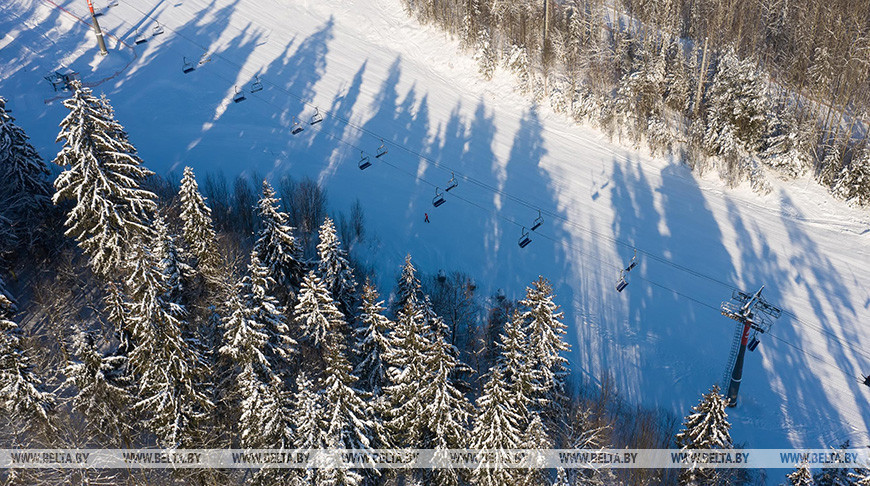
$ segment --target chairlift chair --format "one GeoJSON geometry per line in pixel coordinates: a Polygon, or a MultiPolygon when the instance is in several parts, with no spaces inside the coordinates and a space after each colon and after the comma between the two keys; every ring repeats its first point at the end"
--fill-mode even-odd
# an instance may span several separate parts
{"type": "Polygon", "coordinates": [[[443,191],[440,190],[440,188],[436,187],[435,191],[435,195],[433,198],[433,206],[437,208],[438,207],[444,204],[446,201],[443,196],[443,191]]]}
{"type": "Polygon", "coordinates": [[[358,166],[361,170],[363,170],[371,166],[372,164],[370,159],[368,155],[365,154],[365,152],[361,151],[361,157],[358,166]]]}
{"type": "Polygon", "coordinates": [[[291,134],[295,135],[303,131],[305,129],[302,125],[299,120],[294,117],[294,119],[293,126],[291,130],[291,134]]]}
{"type": "Polygon", "coordinates": [[[542,219],[541,211],[539,209],[539,214],[537,218],[535,218],[531,227],[531,230],[534,231],[542,225],[544,221],[543,217],[542,219]]]}
{"type": "Polygon", "coordinates": [[[449,191],[454,188],[458,187],[458,182],[456,181],[455,176],[453,172],[451,172],[451,178],[448,182],[447,186],[444,191],[449,191]]]}
{"type": "Polygon", "coordinates": [[[531,243],[531,239],[528,231],[523,226],[522,230],[522,234],[518,241],[518,244],[520,248],[524,248],[530,244],[531,243]]]}
{"type": "Polygon", "coordinates": [[[185,56],[183,59],[183,63],[182,72],[186,74],[191,72],[196,69],[195,65],[192,61],[188,61],[185,56]]]}
{"type": "Polygon", "coordinates": [[[625,278],[625,271],[621,269],[620,273],[620,277],[618,281],[616,287],[617,292],[621,292],[628,286],[628,282],[625,278]]]}
{"type": "Polygon", "coordinates": [[[314,125],[318,123],[322,122],[323,118],[321,114],[319,112],[319,107],[318,109],[316,106],[314,115],[312,116],[310,121],[310,125],[314,125]]]}
{"type": "Polygon", "coordinates": [[[634,254],[630,262],[626,268],[625,267],[625,272],[629,272],[634,268],[636,267],[637,263],[637,251],[638,250],[634,249],[634,254]]]}
{"type": "Polygon", "coordinates": [[[152,31],[152,36],[156,36],[160,35],[164,33],[164,27],[158,22],[155,26],[152,31]]]}
{"type": "Polygon", "coordinates": [[[260,80],[258,76],[255,76],[256,81],[252,84],[250,91],[252,93],[254,93],[262,90],[263,89],[263,85],[260,80]]]}
{"type": "Polygon", "coordinates": [[[233,102],[238,103],[245,100],[246,98],[244,92],[239,90],[237,86],[236,85],[235,90],[236,91],[233,97],[233,102]]]}
{"type": "Polygon", "coordinates": [[[863,384],[869,387],[870,387],[870,375],[867,375],[867,376],[864,380],[863,384]]]}
{"type": "Polygon", "coordinates": [[[380,158],[388,152],[383,139],[381,139],[381,143],[377,150],[376,157],[376,158],[380,158]]]}
{"type": "Polygon", "coordinates": [[[137,34],[135,38],[134,43],[138,45],[139,44],[146,43],[148,39],[143,32],[141,32],[137,30],[137,34]]]}
{"type": "Polygon", "coordinates": [[[754,333],[746,347],[750,350],[748,351],[753,351],[757,348],[760,343],[760,341],[754,333]]]}

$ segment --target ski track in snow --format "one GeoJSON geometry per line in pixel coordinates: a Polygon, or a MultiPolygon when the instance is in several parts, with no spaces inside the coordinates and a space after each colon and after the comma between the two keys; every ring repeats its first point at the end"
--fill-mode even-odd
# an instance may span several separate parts
{"type": "MultiPolygon", "coordinates": [[[[97,1],[102,29],[131,45],[138,31],[150,32],[158,20],[166,32],[134,47],[138,56],[123,73],[93,89],[106,94],[149,168],[166,175],[191,164],[202,181],[209,171],[277,178],[311,176],[326,185],[332,209],[347,211],[356,197],[364,205],[370,241],[352,250],[378,267],[381,290],[388,291],[407,251],[424,272],[459,269],[476,278],[482,295],[492,295],[500,286],[514,299],[540,274],[552,281],[570,327],[571,359],[575,376],[594,381],[610,373],[623,397],[684,416],[707,388],[721,380],[735,324],[718,314],[719,303],[730,298],[732,287],[753,291],[763,284],[766,298],[786,310],[756,352],[747,354],[739,408],[729,410],[735,440],[749,447],[828,447],[851,438],[853,447],[870,446],[870,390],[857,382],[857,375],[870,373],[870,287],[868,214],[837,202],[811,181],[773,182],[770,195],[755,195],[745,186],[727,190],[715,175],[698,176],[671,160],[621,146],[593,129],[575,125],[513,91],[512,76],[500,70],[491,82],[483,82],[472,59],[444,34],[406,18],[397,0],[325,1],[143,0],[109,8],[97,1]],[[623,294],[613,290],[619,269],[631,257],[633,245],[640,249],[640,263],[623,294]],[[546,220],[525,250],[516,245],[521,226],[530,225],[540,207],[546,220]],[[454,170],[460,183],[439,209],[431,206],[435,184],[442,188],[454,170]],[[373,156],[383,137],[390,152],[363,172],[356,167],[360,149],[373,156]],[[294,137],[289,130],[294,117],[307,121],[318,106],[325,120],[294,137]],[[238,104],[231,100],[236,86],[248,90],[257,73],[266,88],[238,104]],[[190,75],[181,73],[182,58],[204,61],[190,75]]],[[[65,111],[42,76],[64,65],[79,71],[85,81],[104,78],[132,60],[128,47],[110,41],[110,56],[99,57],[89,27],[42,0],[11,0],[0,5],[0,31],[10,33],[0,45],[0,92],[42,155],[49,161],[60,147],[53,142],[65,111]]],[[[66,0],[56,4],[85,19],[85,2],[66,0]]]]}

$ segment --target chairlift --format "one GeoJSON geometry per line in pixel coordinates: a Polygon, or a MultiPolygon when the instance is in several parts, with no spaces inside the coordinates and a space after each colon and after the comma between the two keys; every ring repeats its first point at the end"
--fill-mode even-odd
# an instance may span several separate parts
{"type": "Polygon", "coordinates": [[[152,31],[152,36],[156,36],[160,35],[164,33],[164,27],[158,22],[155,26],[152,31]]]}
{"type": "Polygon", "coordinates": [[[433,198],[433,206],[437,208],[438,207],[444,204],[446,201],[443,195],[443,191],[440,190],[440,188],[436,187],[435,191],[435,195],[433,198]]]}
{"type": "Polygon", "coordinates": [[[637,251],[638,250],[634,249],[634,254],[628,265],[625,269],[625,272],[629,272],[634,268],[636,267],[637,263],[637,251]]]}
{"type": "Polygon", "coordinates": [[[440,284],[444,284],[446,281],[447,277],[445,272],[443,269],[439,269],[438,273],[437,274],[437,280],[440,284]]]}
{"type": "Polygon", "coordinates": [[[867,375],[867,376],[864,380],[863,384],[869,387],[870,387],[870,375],[867,375]]]}
{"type": "Polygon", "coordinates": [[[143,32],[141,32],[137,30],[137,35],[135,38],[134,42],[136,45],[144,43],[146,43],[148,39],[143,32]]]}
{"type": "Polygon", "coordinates": [[[303,125],[301,124],[299,120],[294,117],[293,126],[291,130],[291,134],[295,135],[303,131],[304,129],[303,125]]]}
{"type": "Polygon", "coordinates": [[[448,182],[447,186],[444,191],[449,191],[454,188],[458,187],[458,182],[456,181],[455,176],[453,172],[451,172],[451,178],[448,182]]]}
{"type": "Polygon", "coordinates": [[[538,213],[539,213],[537,218],[535,218],[531,227],[531,230],[534,231],[538,228],[543,224],[544,220],[541,214],[541,212],[539,209],[538,213]]]}
{"type": "Polygon", "coordinates": [[[380,158],[388,152],[387,147],[386,149],[385,143],[383,139],[381,139],[381,143],[377,150],[376,157],[376,158],[380,158]]]}
{"type": "Polygon", "coordinates": [[[628,282],[625,278],[625,272],[624,270],[620,270],[620,277],[618,281],[616,287],[617,292],[621,292],[628,286],[628,282]]]}
{"type": "Polygon", "coordinates": [[[235,86],[235,93],[233,97],[233,102],[238,103],[245,100],[246,98],[244,92],[239,90],[237,86],[235,86]]]}
{"type": "Polygon", "coordinates": [[[314,125],[318,123],[322,122],[323,118],[321,114],[319,112],[319,107],[318,109],[316,106],[314,115],[312,116],[310,121],[310,125],[314,125]]]}
{"type": "Polygon", "coordinates": [[[361,170],[363,170],[371,166],[372,164],[370,159],[368,155],[365,154],[365,152],[361,151],[361,157],[358,166],[361,170]]]}
{"type": "Polygon", "coordinates": [[[185,56],[183,59],[183,65],[182,72],[186,74],[191,72],[196,69],[195,65],[192,61],[188,61],[185,56]]]}
{"type": "Polygon", "coordinates": [[[252,84],[250,91],[252,93],[254,93],[263,90],[263,85],[260,80],[258,76],[255,76],[256,81],[252,84]]]}
{"type": "Polygon", "coordinates": [[[518,241],[518,246],[519,244],[520,248],[524,248],[530,244],[531,243],[531,239],[528,231],[523,226],[522,230],[522,234],[518,241]]]}

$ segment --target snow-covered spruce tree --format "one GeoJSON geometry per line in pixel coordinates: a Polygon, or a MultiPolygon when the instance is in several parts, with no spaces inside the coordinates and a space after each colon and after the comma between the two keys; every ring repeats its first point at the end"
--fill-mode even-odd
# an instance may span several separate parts
{"type": "Polygon", "coordinates": [[[147,245],[141,243],[133,257],[133,268],[126,284],[129,291],[128,316],[126,320],[133,348],[129,355],[129,367],[136,377],[138,390],[138,399],[133,408],[145,415],[144,423],[156,434],[161,445],[168,447],[178,447],[192,443],[214,405],[210,400],[209,385],[206,380],[207,373],[202,358],[182,335],[179,309],[165,300],[167,289],[167,275],[161,272],[159,263],[147,245]]]}
{"type": "Polygon", "coordinates": [[[100,438],[102,444],[118,446],[128,445],[132,425],[120,411],[127,410],[134,398],[131,392],[132,388],[130,377],[126,373],[127,356],[117,354],[105,356],[96,346],[94,333],[85,331],[76,335],[73,345],[72,356],[65,369],[68,382],[78,388],[73,403],[73,409],[84,416],[90,430],[100,438]]]}
{"type": "MultiPolygon", "coordinates": [[[[380,428],[375,419],[374,409],[363,398],[363,393],[352,386],[358,379],[352,373],[352,368],[347,358],[343,335],[333,332],[326,337],[324,357],[326,364],[322,382],[322,398],[325,404],[326,442],[330,448],[366,450],[371,447],[374,437],[380,428]]],[[[350,485],[359,485],[363,477],[354,470],[334,468],[321,470],[319,474],[320,479],[319,484],[350,485]]]]}
{"type": "Polygon", "coordinates": [[[73,200],[73,207],[67,215],[65,234],[76,239],[84,252],[89,256],[91,266],[98,275],[109,276],[118,271],[130,257],[130,247],[150,233],[149,224],[156,206],[154,194],[139,187],[140,183],[152,173],[141,165],[141,161],[121,126],[107,109],[107,103],[93,96],[91,90],[82,86],[79,82],[73,82],[73,95],[62,103],[71,111],[60,124],[61,130],[56,141],[63,141],[63,147],[53,162],[61,166],[68,166],[55,181],[56,192],[52,198],[56,204],[66,200],[73,200]]]}
{"type": "MultiPolygon", "coordinates": [[[[425,366],[426,379],[421,382],[418,393],[423,403],[424,431],[420,448],[433,449],[437,452],[449,449],[456,449],[466,446],[469,423],[472,417],[473,407],[457,386],[456,379],[456,371],[467,367],[457,359],[458,351],[447,342],[446,326],[440,317],[434,316],[430,321],[430,345],[427,351],[425,366]]],[[[441,468],[429,472],[425,482],[429,484],[438,484],[447,486],[459,484],[459,477],[455,469],[441,468]]]]}
{"type": "MultiPolygon", "coordinates": [[[[549,436],[541,419],[540,415],[535,414],[523,434],[523,439],[522,448],[541,451],[553,448],[553,441],[549,436]]],[[[518,471],[521,476],[519,484],[523,486],[544,486],[550,484],[550,470],[538,467],[518,471]]],[[[543,456],[534,458],[543,462],[543,456]]],[[[533,464],[538,461],[533,460],[533,464]]]]}
{"type": "Polygon", "coordinates": [[[53,409],[55,400],[52,394],[44,390],[41,380],[33,371],[27,356],[22,348],[20,327],[12,320],[16,306],[5,293],[2,279],[0,279],[0,409],[7,420],[20,421],[27,427],[32,424],[38,424],[46,430],[51,430],[50,415],[53,409]]]}
{"type": "Polygon", "coordinates": [[[271,292],[275,285],[266,267],[261,264],[258,253],[255,249],[251,255],[251,262],[248,268],[248,275],[242,280],[243,300],[249,319],[256,321],[258,328],[264,332],[268,338],[267,344],[264,348],[266,358],[271,364],[272,370],[278,375],[286,378],[292,355],[296,350],[297,343],[291,336],[285,312],[271,292]]]}
{"type": "MultiPolygon", "coordinates": [[[[718,385],[714,385],[709,393],[703,395],[700,403],[692,408],[693,412],[686,417],[683,423],[683,428],[676,436],[676,444],[683,449],[727,449],[733,446],[729,431],[731,426],[727,419],[726,409],[727,399],[720,393],[718,385]]],[[[680,484],[701,484],[716,483],[721,476],[716,469],[692,468],[681,471],[680,484]]]]}
{"type": "MultiPolygon", "coordinates": [[[[321,396],[317,391],[314,383],[302,370],[296,377],[296,390],[290,415],[294,418],[295,425],[292,437],[292,447],[301,451],[317,449],[323,449],[327,447],[327,434],[328,428],[326,420],[326,408],[321,400],[321,396]]],[[[314,469],[294,471],[291,475],[291,485],[308,486],[314,484],[316,473],[314,469]]]]}
{"type": "Polygon", "coordinates": [[[29,142],[29,138],[22,129],[14,123],[14,119],[5,108],[6,100],[0,96],[0,200],[6,209],[6,213],[22,224],[25,217],[34,213],[40,208],[48,204],[51,190],[47,177],[50,173],[43,159],[29,142]]]}
{"type": "Polygon", "coordinates": [[[851,163],[842,168],[833,190],[834,194],[846,200],[861,206],[870,206],[870,147],[865,147],[861,154],[852,159],[851,163]]]}
{"type": "Polygon", "coordinates": [[[179,193],[181,210],[180,217],[183,222],[182,235],[187,246],[188,251],[195,259],[193,263],[194,267],[207,278],[214,278],[215,271],[219,265],[219,258],[216,242],[216,236],[211,214],[211,208],[206,204],[205,199],[200,192],[192,168],[185,167],[179,193]]]}
{"type": "Polygon", "coordinates": [[[239,431],[242,446],[253,448],[277,448],[288,445],[288,439],[291,435],[284,408],[285,393],[282,381],[274,371],[266,353],[275,356],[275,351],[269,351],[269,336],[265,330],[266,324],[258,319],[254,308],[249,307],[254,299],[249,276],[237,285],[237,290],[230,297],[228,308],[232,311],[224,326],[223,346],[218,350],[233,366],[234,405],[238,399],[239,431]]]}
{"type": "Polygon", "coordinates": [[[416,274],[416,270],[411,260],[411,255],[407,254],[396,287],[396,299],[392,306],[393,312],[397,315],[406,305],[410,301],[415,308],[423,298],[422,286],[420,281],[416,274]]]}
{"type": "Polygon", "coordinates": [[[322,347],[329,336],[336,333],[344,337],[347,333],[347,324],[342,313],[337,307],[324,283],[312,270],[304,278],[299,292],[297,304],[294,309],[294,320],[300,328],[302,335],[316,348],[322,347]]]}
{"type": "Polygon", "coordinates": [[[870,469],[862,469],[857,471],[854,473],[850,473],[850,478],[853,482],[854,486],[870,486],[870,469]]]}
{"type": "Polygon", "coordinates": [[[790,486],[812,486],[815,484],[807,462],[802,463],[798,464],[793,472],[787,475],[790,486]]]}
{"type": "MultiPolygon", "coordinates": [[[[823,468],[817,473],[813,475],[813,481],[818,486],[841,486],[850,485],[853,483],[852,479],[853,473],[850,468],[838,467],[832,467],[830,468],[823,468]]],[[[846,453],[850,446],[850,441],[848,439],[837,448],[832,448],[832,453],[846,453]]]]}
{"type": "Polygon", "coordinates": [[[534,361],[530,355],[529,340],[523,325],[524,321],[521,314],[515,310],[510,319],[504,325],[504,332],[499,338],[498,346],[501,351],[497,365],[503,369],[502,374],[509,387],[508,393],[514,406],[514,410],[518,417],[518,424],[523,429],[529,426],[530,422],[537,414],[539,407],[538,399],[546,394],[546,390],[542,390],[532,366],[534,361]]]}
{"type": "Polygon", "coordinates": [[[163,298],[173,312],[180,316],[185,312],[182,306],[182,298],[185,291],[185,281],[191,270],[189,266],[181,260],[174,236],[170,233],[167,225],[162,217],[158,215],[154,222],[155,239],[154,244],[154,255],[157,261],[159,271],[165,276],[166,291],[163,298]]]}
{"type": "Polygon", "coordinates": [[[360,385],[377,400],[382,394],[382,390],[387,383],[387,365],[385,359],[390,345],[388,334],[394,325],[384,314],[383,301],[378,300],[379,296],[377,290],[371,282],[366,282],[362,290],[362,301],[359,318],[360,326],[356,331],[356,338],[355,353],[360,359],[355,371],[360,380],[360,385]]]}
{"type": "Polygon", "coordinates": [[[347,254],[341,247],[341,243],[338,238],[333,220],[327,216],[319,229],[319,242],[317,246],[318,260],[318,272],[326,288],[332,296],[338,309],[349,318],[356,306],[356,284],[351,267],[347,259],[347,254]]]}
{"type": "Polygon", "coordinates": [[[712,85],[707,93],[707,102],[708,110],[705,143],[707,149],[711,154],[728,156],[743,150],[754,152],[758,150],[766,128],[767,99],[764,93],[764,84],[754,64],[749,60],[740,60],[733,49],[729,47],[719,61],[712,85]]]}
{"type": "Polygon", "coordinates": [[[427,337],[427,328],[422,311],[413,299],[409,299],[396,317],[395,328],[391,337],[391,345],[387,356],[389,385],[384,390],[386,400],[383,415],[389,445],[393,447],[419,447],[426,429],[426,422],[423,412],[427,405],[419,391],[427,377],[427,352],[431,345],[427,337]]]}
{"type": "Polygon", "coordinates": [[[567,359],[561,354],[571,349],[564,339],[566,326],[562,321],[564,315],[553,301],[552,287],[546,279],[539,277],[526,292],[526,298],[520,301],[520,305],[525,309],[522,314],[522,319],[525,323],[525,332],[528,337],[528,355],[533,376],[537,379],[538,391],[536,398],[538,407],[545,413],[545,425],[554,432],[563,425],[564,416],[565,382],[567,359]]]}
{"type": "MultiPolygon", "coordinates": [[[[482,394],[477,400],[477,406],[478,412],[471,435],[471,444],[473,449],[483,449],[494,451],[516,449],[521,448],[523,444],[523,430],[519,422],[521,418],[515,411],[513,405],[510,401],[510,386],[505,379],[501,367],[496,366],[491,369],[482,394]]],[[[480,486],[509,486],[517,483],[517,478],[521,475],[517,469],[494,467],[485,468],[481,467],[473,471],[474,483],[480,486]]]]}
{"type": "Polygon", "coordinates": [[[287,214],[278,210],[278,201],[274,190],[264,179],[261,199],[258,203],[258,213],[261,220],[261,229],[254,248],[259,253],[262,264],[269,270],[270,275],[276,283],[276,296],[284,296],[283,303],[289,305],[289,296],[295,293],[303,278],[305,271],[301,260],[301,249],[293,234],[293,228],[286,224],[289,218],[287,214]]]}

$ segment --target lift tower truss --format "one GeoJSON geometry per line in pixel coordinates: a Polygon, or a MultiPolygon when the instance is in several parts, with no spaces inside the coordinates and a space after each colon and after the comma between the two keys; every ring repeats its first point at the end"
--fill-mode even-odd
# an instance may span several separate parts
{"type": "MultiPolygon", "coordinates": [[[[780,317],[782,310],[770,304],[761,296],[764,285],[754,294],[750,294],[740,291],[733,292],[731,301],[723,302],[721,306],[721,314],[744,325],[737,354],[727,392],[728,406],[732,407],[736,406],[738,393],[742,377],[742,372],[746,348],[750,338],[750,332],[761,333],[768,332],[774,320],[780,317]]],[[[756,346],[758,341],[753,337],[756,346]]]]}

